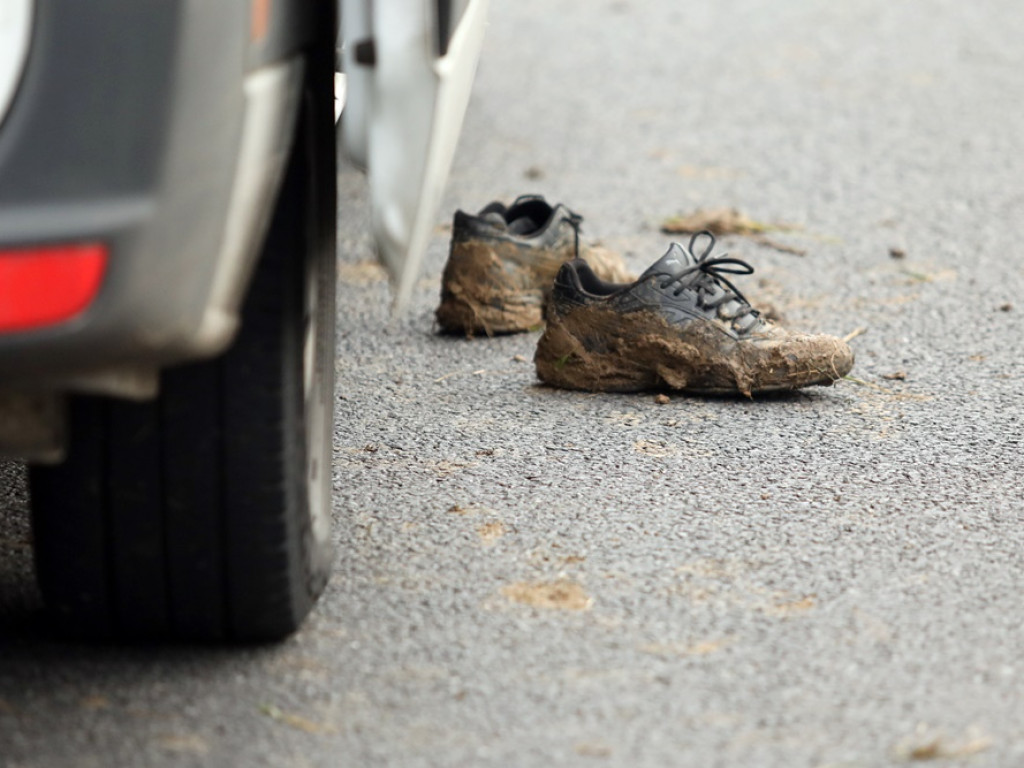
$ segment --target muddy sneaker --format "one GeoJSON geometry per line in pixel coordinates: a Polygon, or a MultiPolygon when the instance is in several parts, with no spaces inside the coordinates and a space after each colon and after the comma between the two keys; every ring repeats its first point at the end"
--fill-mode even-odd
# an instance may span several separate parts
{"type": "Polygon", "coordinates": [[[611,281],[628,281],[632,279],[618,255],[604,249],[581,243],[579,237],[580,217],[561,204],[552,207],[540,196],[521,196],[508,208],[497,202],[489,204],[475,216],[458,210],[454,217],[450,254],[442,278],[441,302],[436,312],[438,324],[443,332],[490,335],[521,332],[539,328],[543,321],[543,307],[559,268],[569,259],[583,256],[599,279],[611,281]]]}
{"type": "Polygon", "coordinates": [[[632,284],[618,285],[600,280],[582,259],[567,262],[558,272],[548,310],[547,325],[535,353],[536,374],[547,384],[570,389],[626,392],[653,389],[671,389],[700,394],[744,394],[793,389],[814,385],[829,385],[851,371],[854,356],[846,343],[832,336],[788,332],[762,317],[724,275],[750,275],[754,270],[747,262],[725,256],[709,257],[715,241],[709,232],[693,235],[687,248],[676,243],[632,284]],[[694,246],[702,236],[709,242],[700,255],[694,255],[694,246]]]}

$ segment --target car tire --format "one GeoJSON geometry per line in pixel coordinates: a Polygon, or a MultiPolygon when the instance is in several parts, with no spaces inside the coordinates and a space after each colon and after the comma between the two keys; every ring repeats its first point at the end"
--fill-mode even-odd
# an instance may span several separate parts
{"type": "Polygon", "coordinates": [[[298,627],[327,583],[332,559],[330,528],[334,366],[335,244],[335,161],[332,104],[332,50],[307,64],[307,81],[291,153],[269,230],[244,303],[241,328],[231,347],[218,358],[163,371],[158,399],[136,403],[94,396],[74,396],[69,403],[69,443],[66,461],[58,465],[31,467],[29,476],[38,581],[49,613],[62,632],[78,637],[124,640],[266,641],[282,638],[298,627]]]}

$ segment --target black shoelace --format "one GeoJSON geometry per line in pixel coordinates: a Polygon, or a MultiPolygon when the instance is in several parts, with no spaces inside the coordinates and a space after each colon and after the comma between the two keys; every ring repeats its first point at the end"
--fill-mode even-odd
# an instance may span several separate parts
{"type": "Polygon", "coordinates": [[[754,272],[753,266],[744,261],[724,254],[710,259],[710,254],[716,242],[714,235],[710,231],[704,230],[692,235],[688,245],[683,249],[696,262],[659,284],[664,290],[674,283],[679,284],[672,294],[677,296],[688,287],[696,288],[703,306],[713,309],[732,300],[737,300],[742,307],[728,319],[734,320],[756,312],[744,296],[725,275],[748,275],[754,272]],[[695,253],[696,241],[702,236],[706,236],[709,242],[699,256],[695,253]],[[724,292],[708,302],[707,297],[715,292],[715,286],[723,288],[724,292]]]}
{"type": "Polygon", "coordinates": [[[568,214],[566,220],[573,229],[574,233],[574,258],[580,258],[580,229],[583,218],[582,216],[570,210],[567,210],[568,214]]]}

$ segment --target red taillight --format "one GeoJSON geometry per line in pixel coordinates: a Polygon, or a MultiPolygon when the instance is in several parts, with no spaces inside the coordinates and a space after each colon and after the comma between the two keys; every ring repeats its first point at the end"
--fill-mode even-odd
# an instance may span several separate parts
{"type": "Polygon", "coordinates": [[[87,308],[98,292],[107,261],[107,248],[100,244],[76,244],[69,245],[30,247],[10,250],[0,249],[0,332],[21,331],[39,328],[69,320],[87,308]]]}

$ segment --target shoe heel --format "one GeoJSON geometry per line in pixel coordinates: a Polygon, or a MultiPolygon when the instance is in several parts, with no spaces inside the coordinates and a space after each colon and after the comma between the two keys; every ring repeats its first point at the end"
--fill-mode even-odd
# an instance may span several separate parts
{"type": "Polygon", "coordinates": [[[631,392],[640,391],[651,386],[652,378],[650,372],[638,367],[631,367],[623,356],[588,347],[559,316],[553,314],[548,319],[546,328],[538,343],[534,358],[537,376],[545,384],[563,389],[598,392],[631,392]]]}
{"type": "Polygon", "coordinates": [[[531,290],[523,285],[526,280],[522,275],[511,273],[498,249],[502,244],[494,245],[482,242],[465,241],[453,244],[442,278],[441,302],[435,314],[438,323],[443,332],[464,334],[471,336],[478,334],[492,335],[524,332],[539,328],[543,321],[542,294],[540,290],[531,290]]]}

